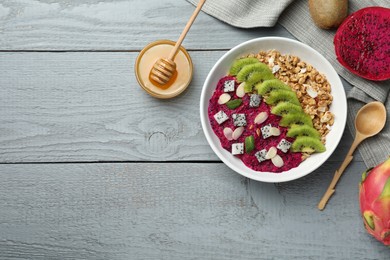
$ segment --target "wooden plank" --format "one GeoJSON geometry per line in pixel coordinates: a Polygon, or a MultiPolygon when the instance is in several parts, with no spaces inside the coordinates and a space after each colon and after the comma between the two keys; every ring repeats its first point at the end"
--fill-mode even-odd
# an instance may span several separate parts
{"type": "Polygon", "coordinates": [[[322,167],[314,173],[299,180],[275,185],[251,181],[240,176],[219,163],[137,164],[59,164],[1,165],[0,172],[0,259],[162,259],[381,259],[388,259],[388,249],[372,238],[364,230],[358,207],[357,196],[360,173],[365,167],[362,162],[354,162],[343,177],[334,196],[325,211],[320,212],[315,207],[335,168],[334,164],[322,167]]]}
{"type": "MultiPolygon", "coordinates": [[[[105,0],[74,1],[60,0],[53,1],[39,0],[16,0],[12,1],[0,1],[0,50],[140,50],[147,44],[158,39],[177,39],[194,9],[192,5],[184,0],[166,0],[162,1],[146,0],[105,0]]],[[[279,25],[271,29],[267,28],[246,30],[234,28],[209,16],[205,13],[201,13],[194,24],[183,45],[190,49],[228,49],[246,40],[266,36],[279,36],[292,37],[289,33],[279,25]]]]}
{"type": "MultiPolygon", "coordinates": [[[[53,162],[76,161],[139,161],[152,160],[156,161],[193,160],[214,160],[218,159],[207,144],[201,128],[199,114],[199,98],[203,82],[212,66],[224,52],[220,51],[196,51],[191,53],[196,69],[193,81],[188,90],[178,98],[170,100],[157,100],[144,93],[136,82],[133,73],[133,64],[137,54],[112,52],[102,53],[0,53],[0,87],[0,162],[53,162]]],[[[331,160],[340,161],[352,142],[351,135],[347,131],[340,146],[331,160]]]]}

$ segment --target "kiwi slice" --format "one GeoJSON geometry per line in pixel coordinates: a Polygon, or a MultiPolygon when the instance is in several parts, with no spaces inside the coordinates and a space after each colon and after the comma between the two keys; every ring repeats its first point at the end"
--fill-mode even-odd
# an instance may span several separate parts
{"type": "Polygon", "coordinates": [[[310,116],[304,113],[290,113],[283,116],[279,123],[280,126],[287,127],[291,127],[294,125],[307,125],[311,127],[313,127],[313,125],[312,120],[310,116]]]}
{"type": "Polygon", "coordinates": [[[264,96],[265,95],[272,91],[279,89],[287,90],[291,90],[291,88],[287,85],[278,79],[273,79],[269,80],[266,80],[260,84],[257,84],[256,87],[257,93],[264,96]]]}
{"type": "Polygon", "coordinates": [[[274,78],[274,77],[271,70],[270,70],[266,64],[262,63],[258,62],[260,63],[257,63],[246,65],[241,69],[237,75],[237,80],[240,82],[247,82],[247,81],[251,76],[253,73],[258,72],[259,74],[263,74],[262,76],[263,80],[270,79],[274,78]]]}
{"type": "Polygon", "coordinates": [[[283,90],[279,89],[271,92],[270,93],[268,97],[266,99],[266,103],[271,105],[275,105],[279,103],[279,102],[283,102],[283,101],[292,103],[298,106],[300,106],[300,103],[295,93],[291,90],[283,90]]]}
{"type": "Polygon", "coordinates": [[[238,59],[234,61],[229,71],[229,74],[234,76],[238,74],[241,69],[245,66],[250,64],[259,63],[258,59],[254,58],[241,58],[243,59],[238,59]]]}
{"type": "Polygon", "coordinates": [[[252,85],[245,83],[244,88],[244,92],[247,93],[252,93],[253,91],[253,85],[252,85]]]}
{"type": "Polygon", "coordinates": [[[278,104],[271,109],[271,113],[274,114],[281,116],[290,113],[298,113],[303,112],[301,106],[288,102],[279,102],[278,104]]]}
{"type": "Polygon", "coordinates": [[[309,153],[318,152],[323,152],[327,149],[325,147],[321,142],[321,141],[315,138],[306,136],[301,136],[296,139],[293,143],[291,147],[292,151],[295,152],[305,152],[309,153]]]}
{"type": "Polygon", "coordinates": [[[246,93],[251,92],[253,91],[253,87],[257,84],[261,84],[261,82],[269,80],[271,76],[273,79],[273,75],[269,75],[268,73],[258,72],[253,72],[248,78],[245,83],[246,83],[246,87],[245,90],[246,93]]]}
{"type": "Polygon", "coordinates": [[[298,126],[294,126],[289,129],[286,136],[294,138],[301,136],[306,136],[318,139],[320,139],[320,133],[315,129],[314,128],[307,125],[302,125],[298,126]]]}
{"type": "Polygon", "coordinates": [[[246,137],[245,140],[245,152],[248,153],[252,152],[253,151],[255,147],[255,143],[253,135],[246,137]]]}
{"type": "Polygon", "coordinates": [[[235,100],[231,100],[226,103],[226,106],[230,109],[235,109],[241,105],[242,103],[242,99],[233,99],[235,100]]]}

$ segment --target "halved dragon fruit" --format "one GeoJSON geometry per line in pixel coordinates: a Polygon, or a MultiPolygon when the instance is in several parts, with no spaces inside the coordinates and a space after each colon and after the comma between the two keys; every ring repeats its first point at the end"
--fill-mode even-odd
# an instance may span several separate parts
{"type": "Polygon", "coordinates": [[[337,30],[334,40],[335,50],[338,61],[346,68],[353,73],[359,76],[370,80],[381,81],[390,79],[390,9],[382,7],[367,7],[356,12],[347,17],[337,30]]]}
{"type": "Polygon", "coordinates": [[[362,177],[362,181],[359,188],[360,207],[364,222],[367,231],[377,239],[386,245],[390,246],[390,158],[372,169],[370,169],[363,173],[362,177]]]}

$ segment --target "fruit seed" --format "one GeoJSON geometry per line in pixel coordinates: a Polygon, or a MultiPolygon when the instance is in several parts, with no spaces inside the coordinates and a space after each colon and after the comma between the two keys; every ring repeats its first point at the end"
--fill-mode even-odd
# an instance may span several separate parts
{"type": "Polygon", "coordinates": [[[274,158],[277,154],[277,150],[276,147],[271,147],[268,151],[265,157],[266,159],[270,159],[274,158]]]}
{"type": "Polygon", "coordinates": [[[223,132],[225,136],[227,139],[227,140],[231,141],[229,140],[233,140],[233,130],[231,128],[227,127],[223,129],[223,132]]]}
{"type": "Polygon", "coordinates": [[[268,118],[268,114],[265,112],[261,112],[255,117],[254,122],[254,123],[259,124],[263,123],[268,118]]]}
{"type": "Polygon", "coordinates": [[[227,103],[231,98],[231,96],[227,93],[225,93],[221,95],[218,100],[218,104],[222,105],[223,104],[227,103]]]}
{"type": "Polygon", "coordinates": [[[283,166],[284,164],[283,160],[279,155],[275,155],[277,156],[274,156],[271,160],[274,165],[279,168],[283,166]]]}
{"type": "Polygon", "coordinates": [[[281,134],[280,129],[276,127],[272,127],[270,130],[270,134],[273,136],[279,136],[281,134]]]}
{"type": "Polygon", "coordinates": [[[236,140],[241,136],[244,131],[244,127],[239,127],[235,129],[232,134],[232,138],[235,140],[236,140]]]}
{"type": "Polygon", "coordinates": [[[245,83],[246,82],[242,82],[237,88],[236,91],[236,95],[241,98],[244,97],[245,93],[244,89],[245,83]]]}

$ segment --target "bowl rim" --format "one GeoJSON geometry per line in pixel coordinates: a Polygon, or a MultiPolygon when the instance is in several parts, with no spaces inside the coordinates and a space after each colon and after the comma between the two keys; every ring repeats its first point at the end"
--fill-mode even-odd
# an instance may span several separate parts
{"type": "Polygon", "coordinates": [[[221,57],[218,60],[214,65],[208,74],[203,84],[200,99],[200,114],[202,129],[208,143],[214,152],[218,157],[221,160],[232,170],[245,177],[258,181],[272,183],[277,183],[290,181],[301,178],[313,172],[325,163],[333,153],[338,146],[345,130],[347,118],[347,104],[345,90],[339,75],[329,61],[320,53],[308,45],[293,39],[282,37],[260,37],[246,41],[237,45],[228,51],[221,57]],[[338,76],[334,79],[342,88],[340,99],[344,100],[342,105],[346,108],[342,111],[338,112],[338,115],[342,118],[344,118],[343,122],[339,122],[341,128],[336,137],[334,146],[329,150],[328,154],[313,167],[306,172],[297,176],[288,174],[282,175],[274,172],[276,179],[263,178],[259,175],[252,175],[248,171],[254,171],[247,166],[247,171],[238,168],[223,155],[220,150],[224,148],[215,146],[212,137],[213,131],[211,134],[206,130],[209,123],[208,112],[208,100],[206,100],[206,92],[207,86],[211,83],[210,81],[216,70],[225,59],[232,53],[246,46],[257,42],[261,43],[263,41],[280,41],[298,45],[299,47],[308,49],[314,53],[325,65],[327,67],[338,76]]]}

